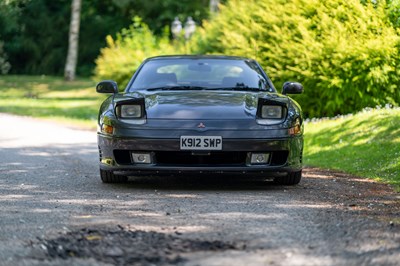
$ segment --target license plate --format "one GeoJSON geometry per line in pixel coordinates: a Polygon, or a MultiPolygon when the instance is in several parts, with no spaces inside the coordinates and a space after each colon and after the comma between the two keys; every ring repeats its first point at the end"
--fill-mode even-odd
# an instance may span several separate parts
{"type": "Polygon", "coordinates": [[[180,149],[183,150],[222,150],[222,137],[220,136],[181,136],[180,141],[180,149]]]}

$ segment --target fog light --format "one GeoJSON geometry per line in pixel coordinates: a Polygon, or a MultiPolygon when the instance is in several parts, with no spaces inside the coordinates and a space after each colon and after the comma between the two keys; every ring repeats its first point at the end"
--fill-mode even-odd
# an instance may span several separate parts
{"type": "Polygon", "coordinates": [[[150,164],[151,162],[151,154],[149,153],[132,153],[132,158],[134,163],[141,164],[150,164]]]}
{"type": "Polygon", "coordinates": [[[269,160],[269,153],[252,153],[251,156],[251,161],[250,159],[251,164],[267,164],[269,160]]]}

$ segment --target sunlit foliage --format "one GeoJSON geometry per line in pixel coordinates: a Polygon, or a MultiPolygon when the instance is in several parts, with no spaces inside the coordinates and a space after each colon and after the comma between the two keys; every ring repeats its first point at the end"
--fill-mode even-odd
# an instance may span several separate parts
{"type": "Polygon", "coordinates": [[[122,30],[114,40],[111,36],[107,36],[107,47],[103,48],[100,55],[96,61],[97,66],[95,72],[96,79],[113,79],[119,83],[122,90],[124,85],[125,86],[134,72],[145,58],[158,55],[167,54],[174,54],[178,52],[182,49],[182,46],[175,46],[170,43],[168,28],[161,37],[156,37],[149,28],[139,17],[135,17],[133,22],[130,27],[122,30]]]}
{"type": "Polygon", "coordinates": [[[239,55],[258,59],[279,87],[286,79],[302,82],[305,87],[305,93],[298,98],[307,116],[330,116],[341,113],[350,113],[368,106],[390,103],[396,105],[400,104],[400,94],[397,86],[400,80],[399,37],[388,18],[384,4],[361,4],[359,0],[291,0],[251,0],[247,1],[231,0],[221,10],[221,14],[205,25],[197,41],[197,51],[203,53],[218,53],[239,55]]]}

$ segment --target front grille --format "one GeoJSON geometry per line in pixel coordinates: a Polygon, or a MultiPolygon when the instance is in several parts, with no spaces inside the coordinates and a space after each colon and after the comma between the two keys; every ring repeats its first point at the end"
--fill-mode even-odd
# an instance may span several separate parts
{"type": "Polygon", "coordinates": [[[98,146],[99,156],[99,161],[101,162],[102,161],[102,157],[103,157],[102,151],[100,147],[101,146],[98,146]]]}
{"type": "Polygon", "coordinates": [[[271,158],[270,165],[273,166],[277,166],[284,165],[287,161],[289,153],[288,151],[275,151],[271,153],[271,158]]]}
{"type": "Polygon", "coordinates": [[[130,152],[129,150],[114,150],[114,157],[116,161],[119,165],[127,165],[132,163],[130,152]]]}
{"type": "Polygon", "coordinates": [[[193,153],[189,151],[169,151],[167,152],[159,151],[155,153],[155,157],[157,164],[174,165],[245,165],[246,161],[247,152],[232,152],[230,151],[224,152],[215,151],[203,156],[201,153],[193,153]]]}

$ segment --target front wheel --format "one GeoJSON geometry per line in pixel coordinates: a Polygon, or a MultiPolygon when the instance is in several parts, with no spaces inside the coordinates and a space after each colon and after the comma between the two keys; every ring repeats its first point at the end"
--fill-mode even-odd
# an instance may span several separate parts
{"type": "Polygon", "coordinates": [[[128,179],[127,176],[120,175],[116,175],[111,171],[104,170],[100,169],[100,176],[103,183],[123,183],[127,182],[128,179]]]}
{"type": "Polygon", "coordinates": [[[274,181],[279,184],[284,185],[295,185],[299,183],[302,177],[302,170],[295,172],[288,172],[287,176],[276,178],[274,181]]]}

